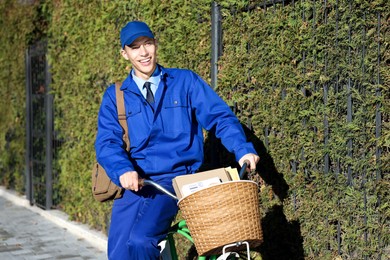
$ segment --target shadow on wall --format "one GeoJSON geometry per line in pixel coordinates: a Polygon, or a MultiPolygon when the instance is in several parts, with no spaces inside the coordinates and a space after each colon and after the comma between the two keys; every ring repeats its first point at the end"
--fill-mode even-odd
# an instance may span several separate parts
{"type": "MultiPolygon", "coordinates": [[[[295,260],[304,259],[303,240],[300,229],[300,223],[297,221],[288,221],[283,211],[283,205],[275,205],[270,208],[263,208],[266,213],[262,220],[261,219],[264,240],[261,246],[253,250],[258,251],[261,255],[263,260],[295,260]]],[[[251,179],[257,182],[261,179],[268,185],[272,186],[272,191],[278,198],[282,202],[287,199],[289,187],[284,178],[282,173],[278,172],[275,166],[272,158],[265,148],[264,144],[254,133],[254,132],[244,125],[242,125],[247,136],[248,140],[252,142],[260,158],[260,162],[258,163],[256,173],[250,176],[251,179]]],[[[206,138],[205,147],[205,162],[200,171],[229,166],[239,168],[239,166],[232,154],[227,151],[211,131],[206,138]]]]}

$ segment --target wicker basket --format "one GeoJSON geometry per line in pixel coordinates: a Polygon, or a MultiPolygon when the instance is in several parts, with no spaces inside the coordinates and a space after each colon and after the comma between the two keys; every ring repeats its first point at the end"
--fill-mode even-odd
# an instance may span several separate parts
{"type": "MultiPolygon", "coordinates": [[[[220,254],[224,245],[240,241],[247,241],[251,247],[256,247],[260,245],[263,239],[260,220],[260,214],[258,194],[258,185],[252,181],[229,181],[206,188],[193,193],[181,199],[178,203],[180,209],[189,229],[196,248],[199,255],[209,255],[220,254]]],[[[234,248],[236,252],[244,248],[234,248]]]]}

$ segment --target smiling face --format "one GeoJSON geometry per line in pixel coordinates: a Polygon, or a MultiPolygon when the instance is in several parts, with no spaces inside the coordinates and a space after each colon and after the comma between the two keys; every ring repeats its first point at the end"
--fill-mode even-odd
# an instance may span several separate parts
{"type": "Polygon", "coordinates": [[[125,59],[130,61],[134,70],[136,76],[145,80],[149,79],[156,67],[157,61],[157,57],[156,53],[157,47],[155,39],[147,37],[139,37],[130,45],[121,50],[121,54],[125,59]]]}

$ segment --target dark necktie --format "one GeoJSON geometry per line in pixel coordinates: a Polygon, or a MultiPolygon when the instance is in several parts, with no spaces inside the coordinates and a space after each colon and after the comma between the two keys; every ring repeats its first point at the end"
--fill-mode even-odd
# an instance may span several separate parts
{"type": "Polygon", "coordinates": [[[151,83],[149,82],[145,82],[144,84],[144,88],[146,88],[147,92],[146,99],[149,104],[155,103],[154,102],[154,98],[153,94],[151,90],[151,83]]]}

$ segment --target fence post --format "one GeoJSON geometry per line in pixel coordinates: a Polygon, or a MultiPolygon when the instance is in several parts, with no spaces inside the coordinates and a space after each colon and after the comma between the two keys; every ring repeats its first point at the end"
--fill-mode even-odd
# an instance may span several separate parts
{"type": "Polygon", "coordinates": [[[33,200],[32,167],[32,155],[31,150],[32,152],[31,143],[32,143],[31,138],[32,135],[31,130],[31,125],[32,120],[31,113],[31,98],[32,94],[31,85],[31,62],[30,57],[29,48],[28,48],[25,55],[26,77],[26,146],[25,161],[26,169],[25,167],[26,187],[25,185],[26,191],[26,196],[30,203],[30,205],[33,205],[33,200]]]}
{"type": "Polygon", "coordinates": [[[46,190],[45,209],[51,209],[53,202],[53,175],[52,171],[53,171],[52,165],[53,157],[53,124],[54,120],[53,115],[53,96],[50,92],[51,76],[49,69],[49,65],[45,53],[45,81],[46,91],[45,95],[46,95],[45,99],[46,121],[45,129],[46,133],[46,154],[45,161],[46,159],[45,165],[46,183],[45,181],[46,190]]]}
{"type": "Polygon", "coordinates": [[[221,27],[221,23],[220,8],[217,2],[214,1],[212,2],[211,17],[212,26],[211,31],[211,37],[212,41],[211,45],[212,49],[211,58],[211,85],[213,89],[217,89],[218,64],[218,59],[222,52],[222,45],[221,36],[222,32],[221,27]]]}
{"type": "MultiPolygon", "coordinates": [[[[211,49],[211,69],[210,73],[211,81],[211,86],[214,90],[217,88],[218,66],[218,59],[221,53],[221,23],[220,8],[217,2],[213,1],[211,8],[211,49]]],[[[210,146],[210,164],[212,168],[219,167],[220,163],[219,157],[217,152],[219,148],[219,144],[214,132],[208,135],[210,146]]]]}

